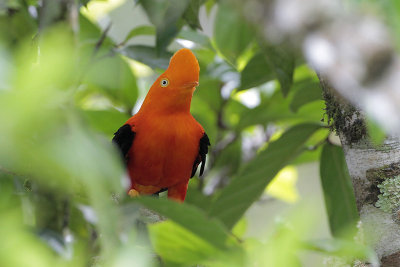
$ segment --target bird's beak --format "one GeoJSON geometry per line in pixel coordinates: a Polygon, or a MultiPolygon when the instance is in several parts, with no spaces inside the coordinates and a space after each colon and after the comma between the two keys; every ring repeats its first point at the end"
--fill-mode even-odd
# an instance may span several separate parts
{"type": "Polygon", "coordinates": [[[193,82],[192,82],[184,84],[184,87],[190,89],[194,87],[197,87],[199,84],[199,82],[197,81],[193,82]]]}

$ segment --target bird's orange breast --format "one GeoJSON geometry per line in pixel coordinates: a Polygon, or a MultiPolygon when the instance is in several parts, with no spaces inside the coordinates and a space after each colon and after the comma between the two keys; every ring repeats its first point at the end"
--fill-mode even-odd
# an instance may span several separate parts
{"type": "Polygon", "coordinates": [[[160,189],[170,187],[188,180],[190,177],[194,161],[198,154],[199,150],[199,141],[204,132],[202,128],[190,114],[170,114],[170,115],[139,117],[134,121],[133,130],[136,132],[135,139],[129,152],[128,170],[132,183],[147,186],[153,186],[160,189]]]}

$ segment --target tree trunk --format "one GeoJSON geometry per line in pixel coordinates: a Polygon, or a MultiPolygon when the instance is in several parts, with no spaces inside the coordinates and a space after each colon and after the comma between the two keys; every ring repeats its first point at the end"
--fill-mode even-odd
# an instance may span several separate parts
{"type": "Polygon", "coordinates": [[[397,178],[400,174],[400,139],[393,137],[387,137],[382,145],[375,145],[368,136],[365,119],[361,111],[352,106],[336,95],[324,79],[320,77],[326,103],[326,111],[329,121],[332,122],[332,128],[336,131],[340,138],[354,189],[358,209],[362,223],[365,243],[373,247],[381,261],[382,266],[386,267],[391,266],[400,266],[400,212],[398,202],[400,198],[396,195],[400,190],[400,184],[396,187],[397,178]],[[382,195],[380,188],[384,181],[389,182],[393,182],[393,189],[394,195],[382,195]],[[376,206],[380,206],[383,202],[385,205],[386,212],[376,206]]]}

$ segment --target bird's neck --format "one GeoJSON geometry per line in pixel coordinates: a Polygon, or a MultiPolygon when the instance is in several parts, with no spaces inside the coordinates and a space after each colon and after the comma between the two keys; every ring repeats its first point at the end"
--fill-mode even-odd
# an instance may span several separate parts
{"type": "Polygon", "coordinates": [[[163,114],[182,113],[186,113],[190,114],[190,109],[192,97],[194,90],[184,90],[186,91],[178,90],[174,91],[165,93],[157,90],[150,90],[147,95],[139,111],[139,112],[152,113],[163,114]]]}

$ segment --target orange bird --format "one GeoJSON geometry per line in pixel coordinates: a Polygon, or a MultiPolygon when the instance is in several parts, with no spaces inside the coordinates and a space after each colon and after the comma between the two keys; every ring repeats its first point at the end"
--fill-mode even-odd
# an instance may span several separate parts
{"type": "Polygon", "coordinates": [[[198,166],[201,162],[200,176],[203,172],[210,143],[208,137],[203,128],[193,117],[190,113],[191,99],[199,80],[199,64],[193,53],[188,49],[181,49],[173,55],[166,71],[160,75],[151,87],[139,111],[124,124],[114,135],[113,142],[119,147],[127,165],[127,169],[131,182],[131,188],[128,195],[135,196],[141,194],[157,194],[168,189],[168,197],[178,201],[184,201],[188,185],[189,179],[194,176],[198,166]]]}

